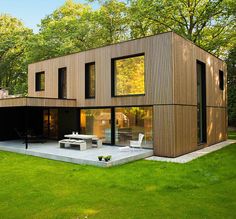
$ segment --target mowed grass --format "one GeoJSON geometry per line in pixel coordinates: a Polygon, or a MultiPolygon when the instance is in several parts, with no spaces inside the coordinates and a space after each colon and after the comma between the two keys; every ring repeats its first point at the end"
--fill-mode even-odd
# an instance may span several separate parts
{"type": "Polygon", "coordinates": [[[229,131],[228,133],[228,137],[229,139],[233,139],[236,140],[236,131],[229,131]]]}
{"type": "Polygon", "coordinates": [[[73,218],[77,219],[86,218],[103,218],[101,219],[131,218],[137,219],[154,218],[236,218],[236,143],[186,164],[177,164],[142,160],[121,166],[110,168],[101,168],[71,164],[11,153],[4,152],[0,152],[0,219],[17,218],[23,219],[26,218],[73,218]]]}

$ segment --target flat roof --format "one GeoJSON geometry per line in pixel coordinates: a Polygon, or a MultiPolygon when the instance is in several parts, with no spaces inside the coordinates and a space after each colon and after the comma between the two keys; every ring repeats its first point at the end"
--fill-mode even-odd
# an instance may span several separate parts
{"type": "Polygon", "coordinates": [[[8,98],[0,99],[0,108],[7,107],[76,107],[76,100],[74,99],[64,99],[50,98],[32,97],[16,97],[14,98],[8,98]]]}

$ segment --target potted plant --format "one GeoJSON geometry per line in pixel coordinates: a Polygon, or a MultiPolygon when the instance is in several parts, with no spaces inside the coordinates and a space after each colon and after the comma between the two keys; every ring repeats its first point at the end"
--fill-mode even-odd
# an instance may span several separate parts
{"type": "Polygon", "coordinates": [[[98,160],[101,161],[102,161],[103,157],[104,156],[98,156],[98,160]]]}
{"type": "Polygon", "coordinates": [[[110,155],[106,156],[105,155],[104,159],[106,162],[110,161],[112,156],[110,155]]]}

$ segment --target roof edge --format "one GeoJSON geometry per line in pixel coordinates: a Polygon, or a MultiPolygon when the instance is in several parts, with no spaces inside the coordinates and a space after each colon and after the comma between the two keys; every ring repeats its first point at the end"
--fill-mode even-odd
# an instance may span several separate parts
{"type": "Polygon", "coordinates": [[[34,62],[27,64],[30,65],[38,63],[49,60],[56,59],[58,58],[72,55],[97,49],[111,46],[120,44],[137,40],[153,37],[158,36],[163,34],[167,34],[171,33],[175,34],[188,41],[192,44],[196,46],[206,52],[210,54],[216,58],[224,62],[226,61],[218,57],[211,52],[210,52],[198,45],[193,42],[187,38],[179,34],[172,30],[170,31],[168,31],[160,33],[147,36],[143,37],[139,37],[134,39],[130,39],[125,41],[122,41],[114,43],[101,46],[97,47],[89,48],[91,49],[83,50],[78,52],[74,52],[58,56],[50,58],[44,59],[34,62]]]}

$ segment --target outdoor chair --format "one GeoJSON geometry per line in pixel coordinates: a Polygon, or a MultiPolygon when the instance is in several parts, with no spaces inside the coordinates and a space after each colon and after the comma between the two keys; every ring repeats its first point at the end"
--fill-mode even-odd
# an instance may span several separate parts
{"type": "Polygon", "coordinates": [[[143,134],[139,133],[139,136],[138,141],[130,141],[130,146],[121,147],[120,146],[119,151],[124,152],[128,152],[133,150],[131,149],[137,148],[141,148],[142,141],[144,136],[143,134]]]}
{"type": "Polygon", "coordinates": [[[142,133],[139,133],[139,136],[138,141],[132,141],[134,140],[130,141],[130,147],[135,148],[141,148],[142,141],[144,136],[142,133]]]}

